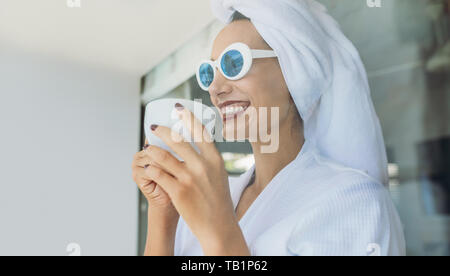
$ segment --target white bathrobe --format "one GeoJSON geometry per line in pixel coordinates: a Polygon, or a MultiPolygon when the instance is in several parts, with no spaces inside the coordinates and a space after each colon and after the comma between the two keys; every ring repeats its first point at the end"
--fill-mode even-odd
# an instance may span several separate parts
{"type": "MultiPolygon", "coordinates": [[[[272,180],[252,204],[239,223],[252,255],[257,256],[297,255],[301,256],[322,255],[355,255],[366,256],[405,255],[405,245],[401,223],[388,191],[380,182],[360,171],[342,166],[321,156],[307,140],[295,160],[282,169],[272,180]]],[[[184,220],[180,218],[176,231],[175,256],[194,256],[203,255],[202,249],[197,239],[192,233],[184,220]]],[[[238,178],[230,177],[229,185],[235,209],[244,189],[248,184],[254,170],[254,166],[238,178]]]]}

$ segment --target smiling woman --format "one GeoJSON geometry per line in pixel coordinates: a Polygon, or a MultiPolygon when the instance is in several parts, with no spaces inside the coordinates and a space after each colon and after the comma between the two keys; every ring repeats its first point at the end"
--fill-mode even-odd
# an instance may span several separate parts
{"type": "MultiPolygon", "coordinates": [[[[199,154],[186,142],[175,142],[170,138],[178,135],[164,126],[152,126],[152,131],[186,162],[180,162],[166,151],[151,145],[136,155],[133,165],[134,177],[149,201],[149,226],[146,255],[362,255],[373,254],[373,245],[377,245],[377,255],[403,255],[405,250],[401,224],[394,206],[385,188],[387,164],[380,127],[370,97],[365,70],[354,47],[344,36],[323,6],[312,0],[254,1],[249,0],[233,1],[212,0],[213,13],[223,22],[227,24],[215,38],[211,55],[213,61],[204,61],[198,66],[197,79],[200,87],[208,91],[212,103],[222,113],[223,135],[228,141],[241,131],[251,144],[255,163],[248,171],[236,178],[227,176],[223,160],[211,140],[197,141],[199,154]],[[277,147],[275,151],[266,152],[267,136],[260,135],[253,139],[250,131],[255,128],[267,128],[267,134],[277,133],[277,147]]],[[[177,103],[178,114],[193,137],[204,132],[204,128],[188,109],[177,103]]]]}

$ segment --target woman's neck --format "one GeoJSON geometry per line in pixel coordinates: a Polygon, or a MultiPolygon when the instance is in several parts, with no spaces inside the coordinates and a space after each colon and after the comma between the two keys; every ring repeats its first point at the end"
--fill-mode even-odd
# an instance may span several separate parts
{"type": "Polygon", "coordinates": [[[296,158],[300,151],[304,143],[303,130],[301,120],[295,118],[279,126],[278,147],[274,152],[270,153],[263,151],[263,146],[268,144],[266,143],[257,142],[251,143],[254,155],[255,163],[255,179],[252,187],[260,192],[266,187],[275,176],[278,173],[286,166],[296,158]]]}

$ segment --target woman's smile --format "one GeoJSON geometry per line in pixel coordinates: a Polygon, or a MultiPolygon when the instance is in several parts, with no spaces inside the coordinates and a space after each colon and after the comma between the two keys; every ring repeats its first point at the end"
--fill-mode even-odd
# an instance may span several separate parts
{"type": "Polygon", "coordinates": [[[242,114],[247,110],[250,105],[250,101],[228,101],[219,105],[219,109],[222,116],[223,122],[227,121],[228,120],[236,118],[242,114]]]}

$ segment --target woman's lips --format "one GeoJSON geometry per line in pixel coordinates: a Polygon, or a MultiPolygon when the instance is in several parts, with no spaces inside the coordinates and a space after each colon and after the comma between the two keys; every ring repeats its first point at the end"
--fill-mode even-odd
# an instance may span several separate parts
{"type": "Polygon", "coordinates": [[[237,102],[235,101],[234,103],[228,104],[223,105],[220,109],[222,116],[223,121],[227,121],[228,120],[233,119],[244,113],[250,105],[250,101],[243,101],[237,102]]]}

